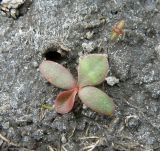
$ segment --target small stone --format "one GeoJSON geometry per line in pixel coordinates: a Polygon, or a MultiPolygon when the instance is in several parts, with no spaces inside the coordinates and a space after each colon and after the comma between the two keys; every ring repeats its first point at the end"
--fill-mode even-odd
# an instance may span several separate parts
{"type": "Polygon", "coordinates": [[[16,139],[17,135],[14,129],[12,128],[14,127],[10,127],[7,131],[7,136],[8,138],[12,138],[14,135],[14,139],[16,139]]]}
{"type": "Polygon", "coordinates": [[[128,123],[128,127],[133,128],[137,127],[138,123],[139,123],[137,119],[133,118],[131,119],[130,119],[128,123]]]}
{"type": "Polygon", "coordinates": [[[35,131],[32,135],[32,136],[35,140],[40,141],[43,137],[44,133],[42,129],[39,129],[35,131]]]}
{"type": "Polygon", "coordinates": [[[15,9],[10,9],[10,14],[14,19],[18,19],[17,18],[19,15],[19,11],[15,9]]]}
{"type": "Polygon", "coordinates": [[[2,124],[3,129],[9,129],[9,122],[6,122],[2,124]]]}
{"type": "Polygon", "coordinates": [[[157,56],[160,61],[160,44],[158,44],[155,48],[157,55],[157,56]]]}
{"type": "Polygon", "coordinates": [[[138,128],[140,124],[140,120],[139,120],[138,116],[134,115],[129,115],[131,116],[127,116],[125,120],[125,123],[128,128],[133,129],[137,129],[138,128]]]}
{"type": "Polygon", "coordinates": [[[90,31],[86,33],[86,37],[87,39],[91,39],[93,36],[94,32],[92,31],[91,33],[90,31]]]}
{"type": "Polygon", "coordinates": [[[23,67],[25,68],[23,69],[28,70],[28,67],[26,66],[23,67]]]}
{"type": "Polygon", "coordinates": [[[64,145],[67,141],[67,140],[65,136],[64,137],[64,133],[61,138],[61,141],[64,145]]]}
{"type": "Polygon", "coordinates": [[[117,79],[117,78],[113,76],[110,76],[104,79],[106,80],[108,85],[112,86],[118,83],[119,83],[119,79],[117,79]]]}
{"type": "Polygon", "coordinates": [[[85,43],[86,42],[82,43],[82,47],[84,51],[91,52],[95,49],[95,44],[93,42],[85,43]]]}
{"type": "MultiPolygon", "coordinates": [[[[97,19],[92,21],[88,23],[88,22],[83,24],[83,26],[85,29],[89,29],[98,27],[102,25],[106,22],[106,19],[104,18],[102,19],[97,19]]],[[[86,17],[87,17],[87,16],[86,15],[86,17]]]]}
{"type": "Polygon", "coordinates": [[[87,109],[87,107],[84,103],[82,108],[84,109],[87,109]]]}
{"type": "Polygon", "coordinates": [[[25,2],[25,0],[2,0],[1,3],[1,5],[7,7],[8,9],[13,8],[17,9],[15,8],[17,8],[25,2]]]}
{"type": "Polygon", "coordinates": [[[3,12],[7,15],[5,16],[11,17],[15,19],[17,19],[18,15],[19,17],[19,13],[18,9],[21,5],[25,3],[26,0],[1,0],[0,3],[0,9],[4,11],[3,12]]]}
{"type": "Polygon", "coordinates": [[[34,61],[33,60],[32,65],[35,69],[36,68],[38,67],[38,62],[34,61]]]}
{"type": "Polygon", "coordinates": [[[10,134],[15,135],[15,131],[14,131],[13,127],[10,127],[8,131],[10,134]]]}

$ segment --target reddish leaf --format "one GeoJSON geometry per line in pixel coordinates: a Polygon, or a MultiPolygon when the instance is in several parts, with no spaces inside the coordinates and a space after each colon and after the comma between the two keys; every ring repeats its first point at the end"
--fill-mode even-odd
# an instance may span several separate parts
{"type": "Polygon", "coordinates": [[[117,23],[116,24],[113,28],[112,30],[111,39],[112,40],[118,40],[116,39],[120,38],[120,36],[124,35],[124,32],[125,22],[126,21],[122,20],[117,23]]]}
{"type": "Polygon", "coordinates": [[[64,91],[60,93],[57,97],[55,101],[55,106],[56,112],[63,114],[70,112],[74,105],[75,99],[76,93],[77,95],[77,90],[73,89],[72,90],[64,91]]]}
{"type": "Polygon", "coordinates": [[[102,91],[95,87],[94,87],[89,86],[85,87],[79,90],[79,96],[83,103],[90,108],[96,111],[97,112],[108,115],[111,115],[113,113],[115,106],[112,99],[106,94],[102,91]]]}
{"type": "Polygon", "coordinates": [[[92,54],[84,57],[80,58],[78,69],[78,82],[80,86],[81,87],[91,85],[97,85],[104,81],[106,76],[108,72],[109,67],[107,57],[107,55],[101,54],[92,54]]]}
{"type": "Polygon", "coordinates": [[[59,64],[55,62],[51,61],[43,61],[40,66],[40,71],[45,78],[51,83],[56,86],[63,89],[70,89],[74,87],[76,83],[72,75],[66,68],[59,64]]]}

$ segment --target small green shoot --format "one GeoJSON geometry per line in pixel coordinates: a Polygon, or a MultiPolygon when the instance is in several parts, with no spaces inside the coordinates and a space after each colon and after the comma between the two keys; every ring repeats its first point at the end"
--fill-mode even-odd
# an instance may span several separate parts
{"type": "Polygon", "coordinates": [[[45,110],[45,109],[52,110],[54,109],[54,105],[47,104],[43,104],[42,103],[41,108],[45,110]]]}
{"type": "Polygon", "coordinates": [[[63,89],[66,89],[66,91],[61,92],[57,97],[54,104],[55,110],[59,113],[64,114],[70,112],[73,108],[76,97],[77,94],[84,104],[95,111],[104,114],[108,115],[112,115],[114,111],[115,106],[112,99],[106,94],[102,91],[94,86],[99,84],[103,82],[105,79],[107,75],[109,67],[108,62],[107,55],[101,54],[91,54],[84,57],[81,57],[79,61],[78,72],[78,81],[75,80],[69,70],[57,63],[52,61],[43,61],[40,66],[40,71],[45,78],[51,83],[56,86],[63,89]]]}
{"type": "Polygon", "coordinates": [[[124,35],[125,21],[126,20],[121,20],[115,24],[112,29],[111,38],[110,37],[111,41],[116,41],[124,35]]]}

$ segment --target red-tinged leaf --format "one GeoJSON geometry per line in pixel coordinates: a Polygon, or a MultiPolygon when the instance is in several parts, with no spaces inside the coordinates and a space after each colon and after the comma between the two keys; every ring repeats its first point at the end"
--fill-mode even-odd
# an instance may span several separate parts
{"type": "Polygon", "coordinates": [[[55,101],[55,108],[56,112],[63,114],[67,113],[71,111],[74,105],[75,99],[76,93],[77,95],[77,90],[72,89],[72,90],[65,91],[60,93],[57,97],[55,101]]]}
{"type": "Polygon", "coordinates": [[[94,87],[89,86],[85,87],[81,89],[80,88],[79,94],[78,94],[83,103],[90,108],[97,112],[108,115],[112,115],[113,112],[115,108],[114,102],[113,101],[109,96],[99,89],[95,87],[94,87]]]}
{"type": "Polygon", "coordinates": [[[43,61],[40,66],[40,71],[45,78],[51,83],[56,86],[63,89],[70,89],[74,87],[76,83],[72,75],[66,68],[59,64],[55,62],[51,61],[43,61]]]}
{"type": "Polygon", "coordinates": [[[124,36],[124,32],[125,22],[126,21],[122,20],[120,21],[114,25],[113,30],[112,28],[111,40],[116,40],[122,36],[123,34],[124,36]]]}
{"type": "Polygon", "coordinates": [[[90,85],[97,85],[104,81],[106,76],[108,72],[109,67],[108,62],[107,55],[101,54],[92,54],[84,57],[80,58],[78,69],[78,83],[80,87],[82,87],[90,85]]]}

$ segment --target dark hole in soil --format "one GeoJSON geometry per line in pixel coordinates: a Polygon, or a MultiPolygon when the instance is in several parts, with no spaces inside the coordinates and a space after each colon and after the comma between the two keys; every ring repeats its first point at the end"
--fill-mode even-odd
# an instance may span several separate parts
{"type": "Polygon", "coordinates": [[[113,15],[117,15],[118,13],[118,11],[116,10],[111,10],[111,14],[113,15]]]}
{"type": "Polygon", "coordinates": [[[44,56],[46,59],[47,60],[58,62],[61,62],[64,58],[61,54],[56,51],[48,50],[45,54],[44,52],[44,56]]]}
{"type": "Polygon", "coordinates": [[[19,8],[19,16],[24,16],[27,12],[28,11],[31,4],[32,4],[32,0],[27,0],[23,3],[25,4],[22,4],[19,8]]]}

